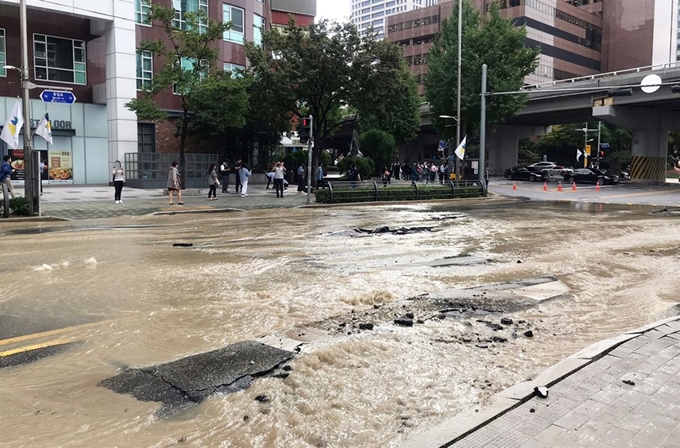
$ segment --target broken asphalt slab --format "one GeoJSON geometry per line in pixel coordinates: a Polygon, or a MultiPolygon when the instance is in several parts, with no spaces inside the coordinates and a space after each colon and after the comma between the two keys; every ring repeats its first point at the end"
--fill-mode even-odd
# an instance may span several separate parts
{"type": "Polygon", "coordinates": [[[199,403],[211,394],[235,392],[247,388],[255,377],[267,375],[279,365],[291,359],[295,353],[252,341],[244,341],[216,350],[183,358],[166,364],[138,369],[128,369],[116,376],[102,381],[99,385],[121,394],[129,394],[141,401],[153,401],[171,405],[183,405],[193,403],[199,403]]]}

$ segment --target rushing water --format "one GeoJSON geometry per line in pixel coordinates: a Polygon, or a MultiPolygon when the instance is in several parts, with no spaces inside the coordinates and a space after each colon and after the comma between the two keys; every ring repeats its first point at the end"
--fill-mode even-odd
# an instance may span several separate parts
{"type": "Polygon", "coordinates": [[[64,336],[81,342],[65,352],[34,363],[0,370],[0,447],[113,446],[354,447],[391,446],[464,410],[479,409],[490,395],[530,376],[590,343],[664,317],[676,303],[680,249],[677,220],[646,216],[647,209],[588,208],[574,211],[570,205],[513,204],[464,209],[448,204],[249,211],[242,213],[129,218],[113,221],[38,224],[1,226],[3,286],[0,290],[0,315],[10,315],[31,325],[49,321],[72,325],[99,320],[64,336]],[[384,322],[371,333],[305,335],[312,344],[292,362],[293,371],[287,379],[263,378],[241,393],[214,396],[199,405],[164,419],[156,415],[159,405],[116,394],[96,385],[128,366],[141,368],[274,333],[293,334],[315,322],[424,293],[553,274],[572,288],[573,295],[507,316],[532,322],[537,337],[516,339],[485,350],[470,344],[440,342],[467,331],[463,320],[429,320],[410,329],[384,322]],[[383,234],[351,237],[347,230],[385,226],[432,226],[434,231],[405,235],[383,234]],[[430,267],[424,262],[470,254],[494,260],[485,265],[430,267]],[[270,403],[258,403],[253,397],[263,393],[271,397],[270,403]],[[193,243],[191,248],[171,247],[174,242],[193,243]]]}

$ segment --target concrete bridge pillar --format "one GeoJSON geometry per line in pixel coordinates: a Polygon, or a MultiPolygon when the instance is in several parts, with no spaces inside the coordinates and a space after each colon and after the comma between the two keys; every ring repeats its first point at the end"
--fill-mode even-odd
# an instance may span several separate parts
{"type": "Polygon", "coordinates": [[[506,169],[511,168],[516,166],[518,161],[518,148],[519,140],[547,133],[548,127],[542,126],[526,126],[518,125],[502,124],[496,126],[492,135],[487,138],[487,145],[489,170],[491,175],[503,175],[506,169]]]}
{"type": "Polygon", "coordinates": [[[616,106],[599,106],[593,108],[593,116],[632,131],[632,147],[631,178],[633,182],[649,184],[664,183],[666,178],[668,132],[680,128],[680,114],[655,109],[631,108],[616,106]]]}

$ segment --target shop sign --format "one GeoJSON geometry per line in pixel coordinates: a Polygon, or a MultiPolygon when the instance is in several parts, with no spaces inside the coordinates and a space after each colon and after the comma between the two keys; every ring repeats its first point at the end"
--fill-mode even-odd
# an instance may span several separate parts
{"type": "Polygon", "coordinates": [[[71,152],[67,151],[58,151],[48,150],[48,167],[47,167],[49,182],[51,184],[60,184],[64,183],[69,184],[73,184],[73,165],[71,152]]]}

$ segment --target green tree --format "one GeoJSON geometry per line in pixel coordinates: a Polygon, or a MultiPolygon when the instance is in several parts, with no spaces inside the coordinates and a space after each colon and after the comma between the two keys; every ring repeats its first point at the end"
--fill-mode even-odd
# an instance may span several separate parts
{"type": "MultiPolygon", "coordinates": [[[[402,114],[415,116],[410,97],[415,90],[403,87],[411,81],[395,44],[387,42],[378,43],[370,39],[362,39],[352,23],[341,24],[324,21],[299,28],[292,20],[284,31],[272,30],[263,33],[263,46],[258,46],[251,43],[246,45],[246,52],[251,64],[250,69],[255,78],[267,88],[268,105],[286,110],[291,114],[299,117],[312,115],[314,119],[314,160],[317,161],[326,140],[332,136],[344,121],[357,121],[364,115],[388,132],[402,125],[405,118],[395,118],[402,114]],[[349,105],[354,112],[352,116],[343,116],[343,108],[349,105]],[[386,91],[391,100],[384,104],[379,103],[386,91]],[[393,116],[380,112],[380,108],[390,110],[393,116]],[[408,112],[398,111],[399,106],[408,112]]],[[[413,126],[405,126],[404,133],[407,137],[413,134],[413,126]]]]}
{"type": "MultiPolygon", "coordinates": [[[[206,102],[205,92],[213,90],[216,85],[226,86],[229,82],[225,77],[212,78],[215,74],[214,63],[218,55],[215,43],[221,40],[224,32],[229,29],[230,25],[208,19],[203,11],[196,13],[188,12],[184,13],[185,25],[181,27],[175,26],[175,9],[152,3],[148,21],[158,23],[163,30],[164,36],[155,41],[142,41],[137,52],[150,51],[160,65],[160,69],[155,74],[150,86],[146,88],[141,98],[131,100],[126,106],[137,114],[138,118],[144,120],[169,120],[176,128],[176,136],[180,138],[180,162],[183,178],[186,179],[185,147],[194,121],[201,107],[213,107],[218,105],[214,102],[206,102]],[[171,88],[180,100],[180,116],[171,117],[152,100],[157,94],[171,88]]],[[[216,120],[209,117],[210,113],[203,110],[203,117],[207,120],[216,120]]],[[[232,113],[229,118],[235,118],[232,113]]]]}
{"type": "MultiPolygon", "coordinates": [[[[526,27],[514,27],[512,20],[501,17],[498,3],[492,3],[487,17],[480,15],[467,0],[464,0],[463,7],[461,117],[461,126],[463,135],[478,127],[480,117],[481,65],[488,64],[488,86],[495,91],[517,91],[523,84],[524,77],[531,73],[537,66],[540,49],[532,49],[525,47],[524,42],[526,35],[526,27]]],[[[440,134],[451,137],[455,128],[446,126],[451,124],[450,120],[438,119],[439,115],[454,115],[457,108],[457,78],[458,18],[455,14],[443,21],[440,33],[436,37],[429,54],[429,69],[425,84],[427,100],[430,104],[435,126],[440,134]]],[[[525,105],[526,97],[521,95],[504,95],[490,98],[487,102],[487,122],[498,123],[514,114],[525,105]]]]}
{"type": "MultiPolygon", "coordinates": [[[[360,111],[359,122],[361,128],[367,130],[380,130],[389,133],[394,139],[396,146],[416,137],[420,127],[420,107],[421,101],[418,95],[418,85],[416,79],[409,71],[404,59],[402,48],[387,41],[369,41],[370,50],[378,64],[372,64],[362,83],[360,92],[353,100],[352,104],[356,104],[355,115],[360,111]]],[[[376,164],[380,164],[378,160],[374,159],[376,164]]]]}
{"type": "Polygon", "coordinates": [[[359,135],[361,151],[363,155],[372,159],[375,164],[375,170],[372,174],[378,174],[383,167],[389,167],[394,159],[395,149],[395,139],[388,133],[384,131],[376,129],[371,129],[359,135]]]}

